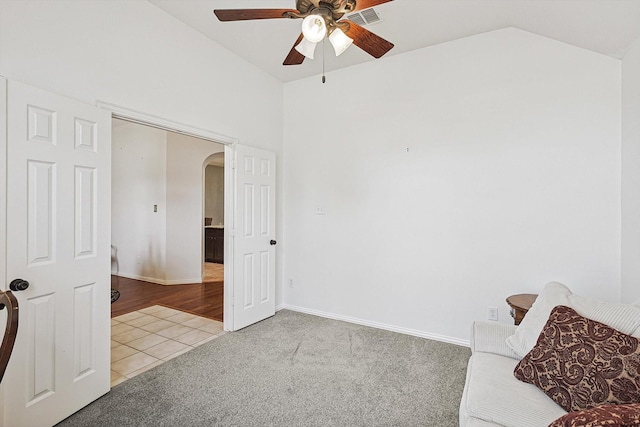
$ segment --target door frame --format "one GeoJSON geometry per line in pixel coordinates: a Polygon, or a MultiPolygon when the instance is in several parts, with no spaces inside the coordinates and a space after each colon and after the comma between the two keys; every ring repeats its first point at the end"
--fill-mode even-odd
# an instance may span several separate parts
{"type": "MultiPolygon", "coordinates": [[[[7,104],[8,100],[7,95],[7,90],[8,80],[4,77],[0,75],[0,165],[4,165],[4,171],[6,171],[8,166],[7,159],[7,104]]],[[[0,191],[3,197],[0,197],[0,271],[6,272],[7,242],[6,236],[7,212],[7,174],[0,174],[0,191]]],[[[4,283],[0,285],[0,290],[8,291],[8,276],[1,279],[4,283]]],[[[0,395],[0,400],[4,397],[0,395]]]]}
{"type": "MultiPolygon", "coordinates": [[[[5,273],[0,286],[0,290],[7,291],[9,280],[6,274],[7,240],[6,226],[7,222],[7,172],[0,174],[0,194],[3,194],[0,198],[0,271],[5,273]]],[[[7,94],[7,90],[8,81],[4,76],[0,75],[0,163],[6,172],[8,166],[7,159],[7,105],[8,101],[7,94]]],[[[0,405],[4,405],[5,397],[5,387],[0,387],[0,405]]],[[[0,417],[0,426],[4,426],[4,417],[0,417]]],[[[0,317],[4,319],[4,312],[0,317]]]]}
{"type": "MultiPolygon", "coordinates": [[[[236,147],[238,143],[238,139],[214,131],[193,126],[103,101],[97,100],[95,106],[110,111],[112,118],[121,119],[127,121],[205,140],[224,145],[224,159],[225,163],[224,174],[225,183],[224,188],[224,257],[225,261],[224,274],[224,290],[223,327],[225,331],[234,331],[233,316],[233,302],[234,288],[233,265],[235,217],[235,169],[236,147]]],[[[200,244],[204,247],[204,235],[200,244]]],[[[0,188],[2,188],[2,178],[0,178],[0,188]]],[[[2,129],[2,122],[0,122],[0,132],[2,129]]],[[[0,149],[3,143],[0,139],[0,149]]]]}

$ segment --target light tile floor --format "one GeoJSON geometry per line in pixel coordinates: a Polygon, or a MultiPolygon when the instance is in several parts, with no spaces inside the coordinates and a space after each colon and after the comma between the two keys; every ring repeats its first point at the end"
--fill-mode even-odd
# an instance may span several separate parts
{"type": "Polygon", "coordinates": [[[224,265],[215,263],[205,262],[204,265],[204,275],[203,282],[222,281],[224,280],[224,265]]]}
{"type": "Polygon", "coordinates": [[[163,363],[200,345],[225,334],[222,322],[202,317],[163,306],[157,305],[112,318],[111,323],[111,387],[163,363]]]}

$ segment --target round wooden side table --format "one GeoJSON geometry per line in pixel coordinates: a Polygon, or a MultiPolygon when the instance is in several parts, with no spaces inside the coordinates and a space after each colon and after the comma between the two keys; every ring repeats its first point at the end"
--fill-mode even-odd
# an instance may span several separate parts
{"type": "Polygon", "coordinates": [[[509,296],[506,300],[507,304],[511,307],[511,315],[514,319],[515,325],[519,325],[523,318],[534,302],[537,298],[537,294],[518,294],[509,296]]]}

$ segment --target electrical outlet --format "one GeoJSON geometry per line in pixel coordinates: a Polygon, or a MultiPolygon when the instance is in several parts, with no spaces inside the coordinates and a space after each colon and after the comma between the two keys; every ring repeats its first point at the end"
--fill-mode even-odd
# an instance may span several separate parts
{"type": "Polygon", "coordinates": [[[488,320],[497,321],[498,319],[498,308],[494,306],[489,306],[488,309],[488,320]]]}
{"type": "Polygon", "coordinates": [[[289,288],[293,288],[294,287],[293,284],[293,279],[289,279],[289,288]]]}

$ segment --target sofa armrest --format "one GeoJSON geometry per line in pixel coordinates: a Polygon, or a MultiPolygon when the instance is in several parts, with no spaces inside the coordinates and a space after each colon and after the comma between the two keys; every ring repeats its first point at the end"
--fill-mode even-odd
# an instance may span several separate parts
{"type": "Polygon", "coordinates": [[[513,335],[517,327],[513,325],[504,324],[502,323],[475,321],[472,325],[471,341],[470,341],[472,353],[478,352],[491,353],[516,359],[521,358],[507,346],[506,341],[507,337],[513,335]]]}

